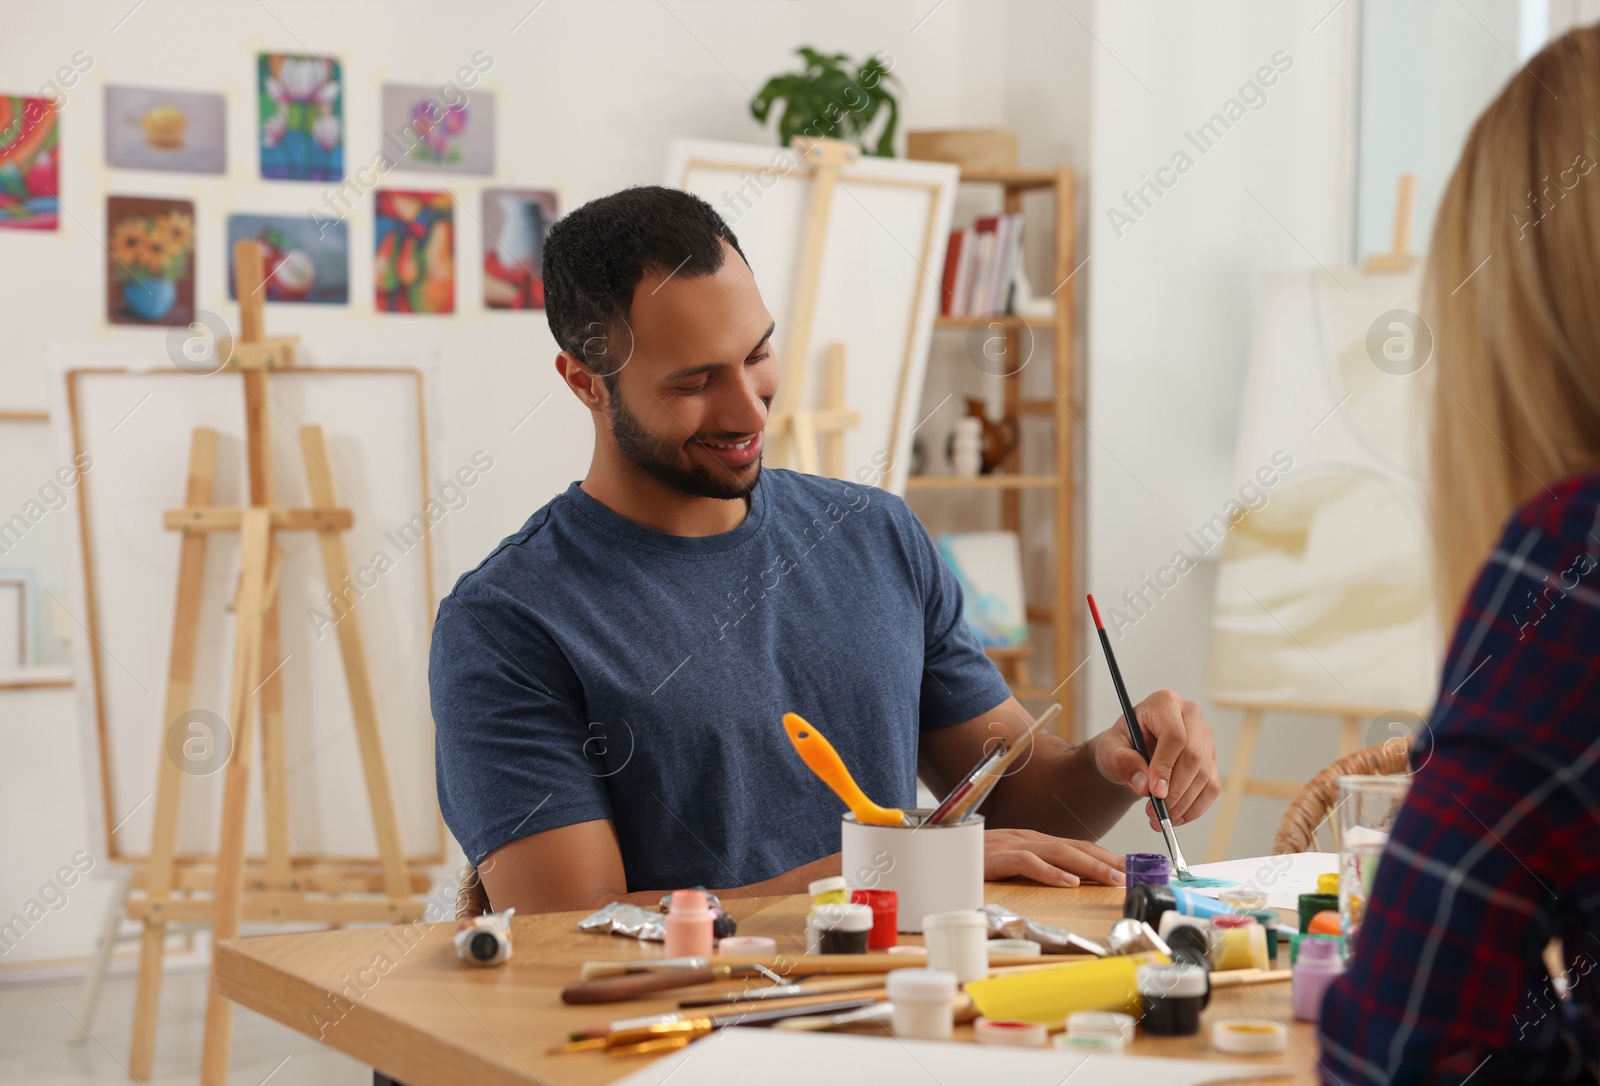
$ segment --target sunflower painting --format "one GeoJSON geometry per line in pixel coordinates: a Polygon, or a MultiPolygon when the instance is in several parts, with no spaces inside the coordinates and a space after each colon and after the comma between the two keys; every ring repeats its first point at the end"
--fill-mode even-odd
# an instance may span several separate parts
{"type": "Polygon", "coordinates": [[[441,314],[454,312],[455,278],[453,232],[453,199],[448,193],[378,190],[376,196],[375,247],[375,306],[380,312],[441,314]]]}
{"type": "Polygon", "coordinates": [[[194,206],[191,201],[112,196],[107,201],[107,316],[111,323],[145,325],[188,325],[194,318],[194,206]]]}
{"type": "Polygon", "coordinates": [[[341,66],[335,58],[261,53],[258,58],[260,166],[263,179],[315,181],[340,180],[343,173],[343,134],[341,66]]]}
{"type": "Polygon", "coordinates": [[[54,104],[48,99],[0,96],[0,228],[50,230],[58,229],[57,183],[59,152],[58,114],[54,104]]]}

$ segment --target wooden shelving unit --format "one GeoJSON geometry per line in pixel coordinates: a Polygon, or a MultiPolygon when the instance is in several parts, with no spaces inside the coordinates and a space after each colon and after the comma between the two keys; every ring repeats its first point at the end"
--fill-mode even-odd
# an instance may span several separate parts
{"type": "MultiPolygon", "coordinates": [[[[1064,711],[1058,730],[1075,739],[1080,731],[1075,702],[1062,687],[1080,662],[1077,656],[1077,588],[1075,455],[1077,410],[1074,356],[1075,312],[1072,287],[1060,288],[1075,270],[1075,175],[1073,169],[975,169],[962,167],[961,183],[1000,186],[1005,213],[1021,212],[1023,193],[1045,190],[1053,193],[1055,217],[1051,283],[1057,303],[1056,315],[1044,317],[1001,316],[987,318],[1002,323],[1008,357],[1016,357],[1024,329],[1034,334],[1035,345],[1049,341],[1053,394],[1048,398],[1024,397],[1020,370],[1003,377],[1003,414],[1016,418],[1025,438],[1030,420],[1048,420],[1054,442],[1047,470],[1023,473],[1021,462],[1022,439],[994,473],[971,478],[941,475],[911,475],[907,481],[908,498],[921,491],[996,490],[1000,492],[1000,528],[1020,533],[1022,528],[1022,491],[1053,491],[1053,587],[1048,605],[1027,604],[1028,624],[1051,627],[1053,648],[1046,677],[1032,674],[1034,646],[988,650],[1020,698],[1061,700],[1064,711]]],[[[968,329],[977,317],[936,317],[935,329],[968,329]]]]}

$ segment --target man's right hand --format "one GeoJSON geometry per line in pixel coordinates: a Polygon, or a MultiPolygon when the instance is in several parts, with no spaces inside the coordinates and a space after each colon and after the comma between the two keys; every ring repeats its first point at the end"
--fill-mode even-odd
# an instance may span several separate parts
{"type": "Polygon", "coordinates": [[[995,829],[985,831],[985,881],[992,881],[1021,877],[1049,886],[1078,886],[1082,881],[1112,886],[1124,886],[1124,858],[1092,842],[1062,838],[1029,829],[995,829]]]}

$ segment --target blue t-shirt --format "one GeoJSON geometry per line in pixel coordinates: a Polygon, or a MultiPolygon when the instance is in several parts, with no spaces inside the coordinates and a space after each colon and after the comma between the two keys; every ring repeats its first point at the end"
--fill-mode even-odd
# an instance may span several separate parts
{"type": "Polygon", "coordinates": [[[733,887],[764,880],[839,850],[842,802],[803,764],[780,724],[784,712],[797,712],[829,739],[867,795],[884,806],[914,806],[919,734],[976,717],[1006,701],[1011,691],[966,624],[958,581],[905,501],[879,488],[764,467],[744,521],[729,532],[695,538],[666,534],[625,519],[572,483],[455,585],[438,609],[429,664],[439,798],[446,822],[472,862],[521,837],[592,819],[613,820],[630,892],[698,885],[733,887]]]}

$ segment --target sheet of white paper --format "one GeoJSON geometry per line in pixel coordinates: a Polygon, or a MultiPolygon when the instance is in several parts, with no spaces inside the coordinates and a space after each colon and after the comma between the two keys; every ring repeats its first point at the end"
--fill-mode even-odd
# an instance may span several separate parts
{"type": "MultiPolygon", "coordinates": [[[[1224,879],[1242,886],[1253,887],[1266,892],[1269,907],[1293,910],[1297,908],[1299,894],[1316,892],[1318,875],[1339,871],[1339,853],[1301,853],[1231,860],[1193,865],[1189,870],[1198,877],[1224,879]]],[[[1225,887],[1194,888],[1193,892],[1215,898],[1225,887]]],[[[1174,880],[1174,885],[1184,885],[1174,880]]]]}
{"type": "Polygon", "coordinates": [[[1053,1049],[1036,1050],[964,1043],[903,1040],[880,1036],[779,1031],[761,1028],[727,1028],[620,1080],[617,1086],[660,1086],[663,1082],[743,1085],[757,1079],[765,1086],[858,1086],[882,1086],[886,1083],[1028,1086],[1057,1086],[1070,1078],[1073,1086],[1125,1086],[1130,1082],[1159,1082],[1166,1086],[1195,1086],[1221,1080],[1288,1077],[1290,1070],[1283,1066],[1110,1054],[1085,1054],[1053,1049]],[[674,1079],[680,1068],[689,1073],[674,1079]]]}

